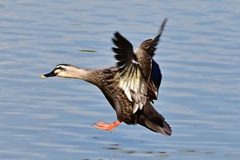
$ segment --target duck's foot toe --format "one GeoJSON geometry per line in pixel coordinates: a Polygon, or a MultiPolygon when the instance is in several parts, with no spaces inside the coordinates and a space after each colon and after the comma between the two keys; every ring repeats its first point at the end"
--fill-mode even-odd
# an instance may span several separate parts
{"type": "Polygon", "coordinates": [[[115,127],[119,125],[121,122],[117,120],[117,121],[114,122],[110,124],[108,124],[104,122],[100,121],[99,122],[94,124],[93,127],[94,127],[101,130],[107,130],[111,132],[112,132],[113,129],[115,129],[115,127]]]}

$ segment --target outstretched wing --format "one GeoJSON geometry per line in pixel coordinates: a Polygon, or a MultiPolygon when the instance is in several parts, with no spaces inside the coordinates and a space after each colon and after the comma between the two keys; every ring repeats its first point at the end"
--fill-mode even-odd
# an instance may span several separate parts
{"type": "MultiPolygon", "coordinates": [[[[148,91],[149,100],[153,102],[153,100],[156,100],[158,96],[158,90],[160,86],[162,78],[162,76],[160,68],[158,64],[152,59],[150,66],[148,67],[142,67],[144,73],[147,75],[148,91]]],[[[163,32],[167,19],[164,19],[157,36],[155,38],[146,40],[139,46],[138,51],[140,51],[135,53],[137,55],[139,54],[137,53],[141,53],[141,50],[143,50],[142,52],[148,53],[147,54],[152,57],[153,57],[157,48],[156,47],[158,44],[160,40],[160,38],[163,32]]],[[[141,60],[142,59],[138,58],[140,64],[144,64],[144,61],[146,60],[141,61],[141,60]]],[[[138,57],[141,57],[140,56],[136,56],[138,57]]],[[[145,65],[141,65],[143,66],[145,65]]]]}
{"type": "Polygon", "coordinates": [[[157,46],[164,29],[165,25],[167,21],[167,19],[163,19],[165,20],[163,21],[157,36],[155,38],[146,40],[143,42],[141,42],[143,43],[139,46],[143,49],[152,57],[156,54],[153,52],[155,52],[157,48],[155,47],[157,46]]]}
{"type": "Polygon", "coordinates": [[[141,110],[144,105],[146,104],[147,98],[147,86],[146,79],[143,73],[141,68],[141,64],[139,63],[135,54],[134,53],[132,44],[130,42],[117,32],[114,34],[115,38],[113,39],[113,43],[118,47],[116,48],[112,48],[115,53],[116,53],[115,58],[118,60],[117,65],[119,68],[119,70],[116,75],[115,78],[119,79],[119,87],[123,89],[126,95],[131,102],[133,102],[133,113],[134,113],[139,109],[141,110]]]}
{"type": "Polygon", "coordinates": [[[152,101],[157,99],[158,94],[158,90],[161,82],[162,76],[160,69],[158,65],[152,58],[154,56],[154,52],[158,43],[163,30],[166,23],[167,19],[165,19],[162,24],[160,30],[158,34],[155,38],[146,40],[133,52],[133,47],[131,43],[119,33],[117,32],[114,34],[113,43],[118,47],[116,48],[113,47],[113,51],[116,53],[115,58],[118,60],[117,65],[120,68],[115,77],[119,79],[119,87],[122,88],[130,101],[133,102],[133,114],[139,109],[141,110],[148,100],[152,101]]]}

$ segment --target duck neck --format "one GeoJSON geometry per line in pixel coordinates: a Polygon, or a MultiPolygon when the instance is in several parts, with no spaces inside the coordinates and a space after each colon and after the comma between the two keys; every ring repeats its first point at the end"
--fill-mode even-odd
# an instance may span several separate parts
{"type": "Polygon", "coordinates": [[[80,68],[75,68],[69,73],[71,74],[68,76],[72,76],[68,78],[74,78],[79,79],[86,80],[90,71],[91,70],[88,70],[80,68]]]}
{"type": "Polygon", "coordinates": [[[95,84],[96,79],[94,75],[95,75],[96,70],[90,69],[84,69],[76,67],[72,68],[68,73],[69,74],[63,77],[68,78],[74,78],[79,79],[95,84]]]}

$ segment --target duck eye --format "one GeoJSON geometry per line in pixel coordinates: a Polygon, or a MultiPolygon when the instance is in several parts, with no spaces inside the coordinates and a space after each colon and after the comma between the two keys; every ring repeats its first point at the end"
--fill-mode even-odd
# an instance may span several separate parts
{"type": "Polygon", "coordinates": [[[62,71],[65,71],[66,69],[66,68],[61,66],[57,66],[56,68],[55,66],[54,73],[57,74],[62,71]]]}

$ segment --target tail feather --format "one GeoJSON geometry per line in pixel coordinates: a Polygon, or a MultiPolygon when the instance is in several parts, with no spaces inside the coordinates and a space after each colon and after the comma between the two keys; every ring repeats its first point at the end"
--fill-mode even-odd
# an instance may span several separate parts
{"type": "Polygon", "coordinates": [[[138,124],[139,124],[155,132],[160,133],[164,135],[169,136],[172,134],[172,131],[170,126],[165,120],[163,116],[156,111],[153,107],[149,101],[143,108],[142,110],[137,112],[138,116],[138,124]]]}

